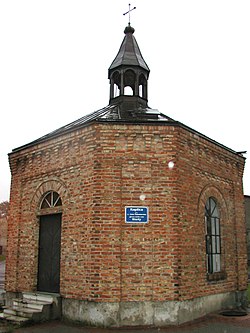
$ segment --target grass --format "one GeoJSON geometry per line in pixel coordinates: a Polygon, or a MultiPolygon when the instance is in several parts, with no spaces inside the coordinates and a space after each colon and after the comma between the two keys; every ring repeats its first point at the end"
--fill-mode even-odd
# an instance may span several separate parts
{"type": "Polygon", "coordinates": [[[0,262],[4,261],[5,260],[5,256],[4,255],[0,255],[0,262]]]}

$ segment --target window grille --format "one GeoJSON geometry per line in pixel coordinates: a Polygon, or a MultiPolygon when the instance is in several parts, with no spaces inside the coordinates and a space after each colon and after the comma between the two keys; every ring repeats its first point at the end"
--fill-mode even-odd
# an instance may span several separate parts
{"type": "Polygon", "coordinates": [[[221,271],[221,241],[220,222],[219,211],[217,203],[214,199],[210,197],[207,201],[205,207],[205,220],[206,242],[206,246],[207,266],[207,270],[208,274],[216,273],[221,271]]]}

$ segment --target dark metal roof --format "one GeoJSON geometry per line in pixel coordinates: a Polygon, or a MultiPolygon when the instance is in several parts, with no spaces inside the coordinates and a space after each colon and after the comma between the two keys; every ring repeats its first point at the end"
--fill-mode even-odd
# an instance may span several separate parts
{"type": "Polygon", "coordinates": [[[122,106],[118,104],[109,105],[88,115],[84,116],[77,120],[55,130],[27,144],[12,150],[14,152],[21,150],[40,143],[59,136],[78,129],[83,127],[91,123],[96,122],[114,122],[131,123],[164,122],[175,122],[173,119],[159,112],[158,110],[149,108],[140,108],[136,110],[126,110],[126,113],[123,112],[122,106]]]}
{"type": "Polygon", "coordinates": [[[140,108],[136,110],[129,110],[124,113],[120,104],[115,104],[113,105],[109,105],[88,115],[84,116],[79,119],[64,126],[23,146],[13,149],[13,153],[25,149],[67,133],[71,132],[78,129],[86,126],[92,123],[109,123],[138,124],[154,124],[166,126],[179,126],[196,135],[224,149],[245,159],[242,155],[237,154],[237,152],[223,145],[212,139],[189,127],[180,122],[176,121],[155,109],[147,108],[140,108]]]}
{"type": "Polygon", "coordinates": [[[139,66],[143,68],[148,71],[150,71],[148,66],[143,58],[135,37],[133,36],[134,30],[130,25],[124,29],[125,36],[121,45],[119,51],[117,55],[113,61],[109,69],[109,71],[119,66],[125,65],[130,66],[139,66]]]}

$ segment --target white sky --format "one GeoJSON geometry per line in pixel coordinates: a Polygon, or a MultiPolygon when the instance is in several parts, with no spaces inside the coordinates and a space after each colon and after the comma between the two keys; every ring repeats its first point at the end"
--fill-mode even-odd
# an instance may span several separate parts
{"type": "MultiPolygon", "coordinates": [[[[7,154],[13,149],[30,142],[66,124],[107,105],[109,100],[108,68],[116,55],[124,36],[123,31],[128,22],[128,17],[121,15],[128,10],[129,0],[0,0],[0,198],[0,202],[9,199],[10,176],[7,154]]],[[[236,151],[248,151],[247,157],[250,153],[250,123],[249,119],[250,101],[250,0],[134,0],[130,5],[138,8],[131,13],[131,24],[135,29],[135,35],[143,56],[151,71],[149,79],[149,106],[158,109],[162,112],[236,151]]],[[[250,196],[250,163],[247,159],[244,178],[244,193],[250,196]]]]}

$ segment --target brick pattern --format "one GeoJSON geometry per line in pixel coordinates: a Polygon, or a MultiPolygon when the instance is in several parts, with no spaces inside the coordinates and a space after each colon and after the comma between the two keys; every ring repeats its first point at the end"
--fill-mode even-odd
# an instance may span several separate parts
{"type": "Polygon", "coordinates": [[[6,291],[36,291],[37,274],[40,203],[44,194],[51,189],[58,192],[62,199],[61,295],[65,297],[77,299],[112,302],[123,301],[144,301],[185,300],[210,294],[247,289],[247,270],[245,232],[244,203],[242,191],[242,177],[244,166],[244,159],[219,146],[196,135],[181,127],[158,125],[136,125],[97,123],[43,143],[11,154],[10,161],[12,176],[8,232],[9,238],[8,243],[6,291]],[[206,200],[211,195],[218,200],[221,214],[222,240],[222,263],[225,278],[217,281],[208,281],[206,271],[204,208],[206,200]],[[149,206],[149,224],[126,224],[124,220],[124,206],[149,206]],[[168,165],[169,161],[174,161],[174,168],[170,169],[168,165]],[[145,196],[144,202],[140,198],[141,194],[145,196]]]}

